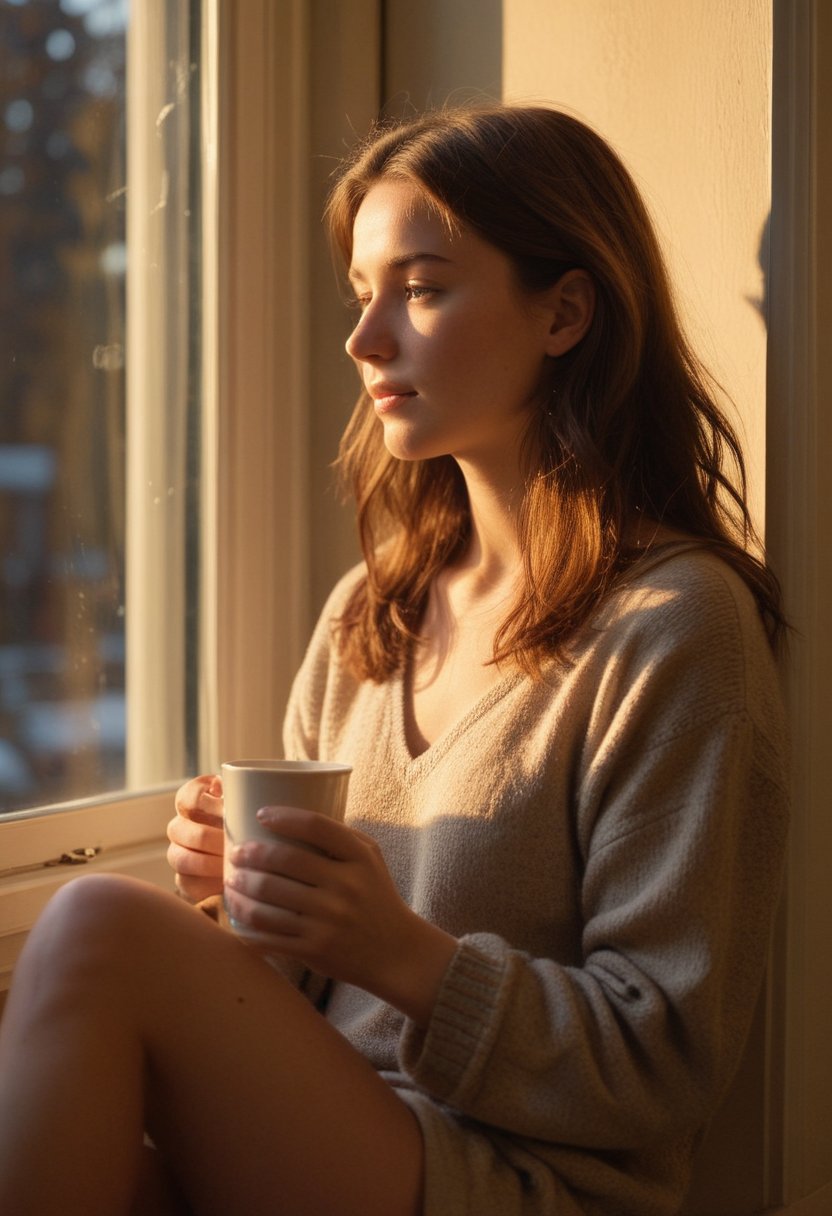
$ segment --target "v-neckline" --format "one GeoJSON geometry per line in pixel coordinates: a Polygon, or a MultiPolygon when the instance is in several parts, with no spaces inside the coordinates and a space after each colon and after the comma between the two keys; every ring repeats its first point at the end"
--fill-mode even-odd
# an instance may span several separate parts
{"type": "MultiPolygon", "coordinates": [[[[532,678],[516,667],[507,673],[472,701],[467,710],[435,739],[419,752],[414,752],[409,741],[407,726],[408,717],[407,708],[409,665],[406,660],[392,679],[391,737],[394,750],[400,761],[414,773],[422,769],[428,769],[450,750],[457,740],[510,691],[523,681],[532,678]]],[[[649,570],[676,555],[699,547],[696,541],[683,539],[665,542],[646,552],[623,576],[620,586],[636,580],[649,570]]]]}
{"type": "Polygon", "coordinates": [[[473,701],[466,711],[434,740],[418,753],[414,752],[408,737],[407,725],[408,669],[405,663],[394,678],[393,701],[393,720],[392,724],[394,744],[405,764],[414,768],[429,767],[450,749],[456,740],[521,681],[528,678],[522,670],[516,669],[505,674],[473,701]]]}

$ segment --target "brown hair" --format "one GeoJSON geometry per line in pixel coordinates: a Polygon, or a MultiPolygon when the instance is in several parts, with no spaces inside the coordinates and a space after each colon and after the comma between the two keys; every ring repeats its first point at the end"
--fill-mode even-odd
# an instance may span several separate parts
{"type": "MultiPolygon", "coordinates": [[[[573,116],[545,107],[494,106],[432,112],[375,130],[347,161],[331,193],[326,215],[333,243],[349,265],[354,217],[370,187],[383,177],[415,182],[451,223],[465,225],[513,259],[521,284],[532,292],[552,286],[569,267],[589,272],[596,287],[595,315],[588,333],[569,354],[552,361],[524,442],[527,476],[519,523],[526,585],[496,635],[494,659],[512,658],[533,675],[591,615],[638,554],[625,541],[637,514],[683,532],[716,551],[741,575],[755,596],[773,646],[785,629],[777,581],[762,559],[746,503],[745,467],[737,436],[716,402],[716,388],[692,352],[679,325],[666,270],[650,218],[630,175],[605,141],[573,116]]],[[[415,462],[397,461],[384,447],[382,432],[363,391],[343,437],[339,459],[341,474],[356,500],[360,536],[368,571],[341,617],[340,646],[347,664],[359,677],[383,680],[398,667],[415,637],[432,578],[465,547],[470,527],[467,493],[459,468],[450,456],[415,462]]]]}

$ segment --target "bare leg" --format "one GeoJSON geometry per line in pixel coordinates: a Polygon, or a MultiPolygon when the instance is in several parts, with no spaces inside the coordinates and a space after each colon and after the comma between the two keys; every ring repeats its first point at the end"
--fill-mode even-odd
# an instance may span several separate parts
{"type": "Polygon", "coordinates": [[[145,1122],[195,1214],[225,1216],[230,1212],[274,1216],[416,1216],[420,1209],[423,1144],[416,1119],[362,1057],[300,995],[252,951],[191,908],[150,886],[110,876],[93,876],[70,883],[52,901],[32,934],[19,964],[0,1033],[0,1209],[21,1216],[109,1216],[128,1212],[136,1195],[145,1122]]]}
{"type": "Polygon", "coordinates": [[[159,1152],[154,1148],[146,1147],[142,1155],[136,1193],[130,1208],[129,1216],[192,1216],[192,1211],[182,1197],[177,1185],[159,1152]]]}

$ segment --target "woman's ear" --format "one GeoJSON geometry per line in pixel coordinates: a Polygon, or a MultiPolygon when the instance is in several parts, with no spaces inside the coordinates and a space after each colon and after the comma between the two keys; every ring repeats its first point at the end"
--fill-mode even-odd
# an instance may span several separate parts
{"type": "Polygon", "coordinates": [[[594,315],[596,294],[593,280],[585,270],[576,269],[567,271],[549,291],[549,313],[551,320],[546,351],[549,356],[555,357],[565,354],[583,338],[590,326],[594,315]]]}

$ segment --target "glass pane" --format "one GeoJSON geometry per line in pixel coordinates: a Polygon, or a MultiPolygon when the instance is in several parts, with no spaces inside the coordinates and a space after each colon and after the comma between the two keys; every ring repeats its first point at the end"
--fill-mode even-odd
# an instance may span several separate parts
{"type": "MultiPolygon", "coordinates": [[[[127,98],[128,0],[0,0],[0,527],[0,812],[54,803],[120,789],[125,785],[127,739],[125,541],[127,501],[126,306],[128,264],[127,211],[127,98]]],[[[189,11],[183,0],[169,0],[165,10],[189,11]]],[[[188,392],[169,408],[188,408],[188,392]]],[[[190,181],[188,160],[177,169],[190,181]]]]}

